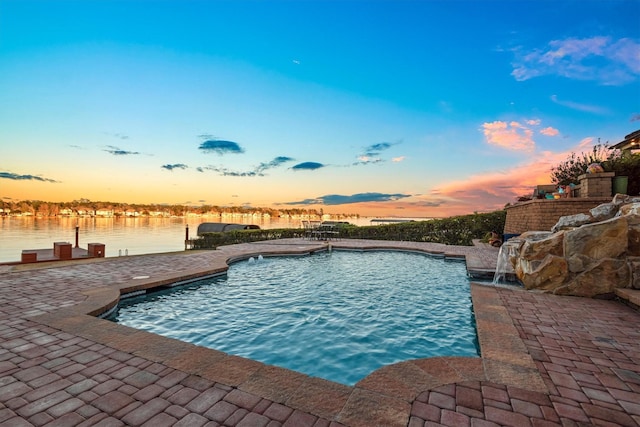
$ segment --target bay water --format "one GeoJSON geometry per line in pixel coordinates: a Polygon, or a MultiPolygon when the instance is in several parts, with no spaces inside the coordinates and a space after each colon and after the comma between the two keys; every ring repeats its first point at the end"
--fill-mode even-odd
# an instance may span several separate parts
{"type": "MultiPolygon", "coordinates": [[[[86,249],[88,243],[105,243],[105,256],[110,257],[179,251],[183,251],[187,224],[190,238],[196,238],[198,225],[203,222],[227,222],[259,225],[263,229],[286,228],[302,228],[301,219],[248,217],[208,217],[202,216],[161,218],[151,217],[63,217],[48,218],[0,216],[0,262],[20,261],[22,249],[53,249],[53,242],[69,242],[75,245],[76,225],[78,229],[78,242],[80,247],[86,249]]],[[[348,219],[353,225],[370,225],[371,218],[348,219]]]]}

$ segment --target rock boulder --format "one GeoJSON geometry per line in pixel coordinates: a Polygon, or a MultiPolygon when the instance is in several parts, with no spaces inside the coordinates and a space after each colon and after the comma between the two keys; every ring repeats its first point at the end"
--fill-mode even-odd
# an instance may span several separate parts
{"type": "Polygon", "coordinates": [[[592,209],[589,213],[562,217],[550,232],[536,232],[524,233],[516,239],[511,239],[504,244],[502,250],[509,250],[509,258],[517,277],[523,284],[526,289],[533,289],[563,295],[571,295],[587,297],[607,296],[614,293],[615,288],[633,287],[640,290],[640,199],[622,195],[616,195],[612,202],[604,204],[592,209]]]}
{"type": "Polygon", "coordinates": [[[586,225],[565,232],[564,245],[564,255],[581,254],[595,260],[606,258],[616,258],[625,253],[628,247],[628,225],[626,217],[617,217],[605,221],[586,225]]]}
{"type": "Polygon", "coordinates": [[[579,214],[565,216],[561,216],[558,221],[553,227],[551,231],[554,233],[561,230],[565,230],[575,228],[593,222],[593,217],[590,215],[581,213],[579,214]]]}

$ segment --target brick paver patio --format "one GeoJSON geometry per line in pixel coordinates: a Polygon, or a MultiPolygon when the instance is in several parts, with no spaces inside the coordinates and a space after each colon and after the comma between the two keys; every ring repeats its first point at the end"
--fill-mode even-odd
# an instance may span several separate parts
{"type": "MultiPolygon", "coordinates": [[[[115,305],[120,295],[192,277],[224,271],[227,260],[271,253],[301,253],[327,249],[326,243],[291,239],[279,241],[229,246],[218,250],[1,267],[0,274],[0,426],[9,426],[369,426],[517,426],[640,425],[640,312],[619,302],[546,295],[513,288],[472,284],[472,294],[482,358],[447,357],[412,360],[381,368],[351,387],[118,325],[95,317],[115,305]]],[[[490,248],[449,247],[425,243],[353,241],[332,241],[333,248],[363,249],[377,247],[417,250],[468,258],[468,267],[489,270],[495,267],[496,251],[490,248]]]]}

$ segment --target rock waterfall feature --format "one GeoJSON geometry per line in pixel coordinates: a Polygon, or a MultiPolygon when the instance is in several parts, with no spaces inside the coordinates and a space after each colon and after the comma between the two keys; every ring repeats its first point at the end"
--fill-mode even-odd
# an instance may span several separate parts
{"type": "Polygon", "coordinates": [[[560,295],[570,295],[588,297],[607,297],[614,293],[615,288],[629,288],[640,289],[640,198],[617,194],[611,202],[600,205],[592,209],[587,213],[561,217],[551,231],[530,231],[509,240],[504,244],[509,246],[509,260],[514,269],[516,276],[526,289],[543,291],[560,295]]]}

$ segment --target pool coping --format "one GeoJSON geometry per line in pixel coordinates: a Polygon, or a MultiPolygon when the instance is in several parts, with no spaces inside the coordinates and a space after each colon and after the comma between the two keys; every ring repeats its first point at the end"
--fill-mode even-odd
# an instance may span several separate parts
{"type": "Polygon", "coordinates": [[[481,357],[438,357],[405,361],[383,367],[373,372],[352,387],[240,357],[121,325],[97,317],[114,308],[121,296],[207,275],[223,274],[232,262],[256,256],[302,255],[319,251],[337,249],[360,250],[390,250],[413,251],[453,258],[461,258],[460,252],[426,250],[407,242],[369,242],[334,241],[328,242],[268,243],[259,242],[219,248],[209,267],[180,273],[130,279],[125,283],[82,291],[85,300],[81,303],[36,316],[31,320],[191,374],[253,394],[329,420],[348,425],[408,425],[412,404],[420,393],[447,384],[468,381],[489,381],[548,394],[547,388],[513,323],[495,288],[472,282],[471,293],[481,353],[481,357]]]}

